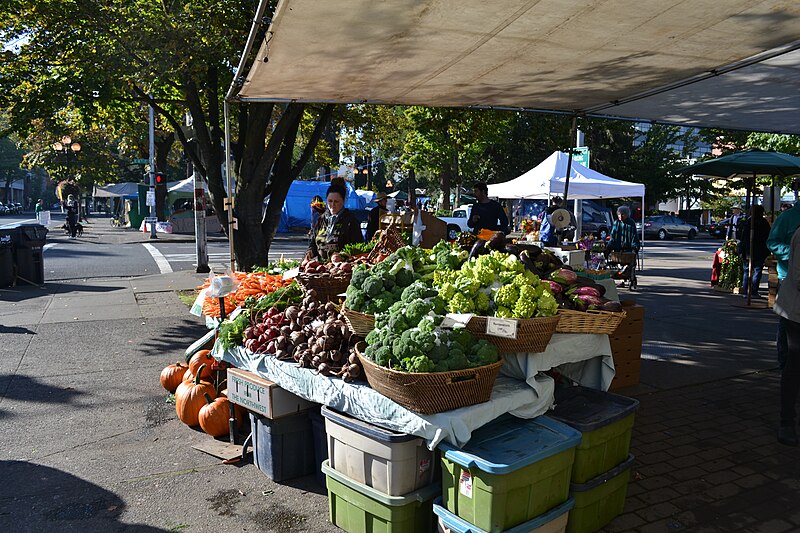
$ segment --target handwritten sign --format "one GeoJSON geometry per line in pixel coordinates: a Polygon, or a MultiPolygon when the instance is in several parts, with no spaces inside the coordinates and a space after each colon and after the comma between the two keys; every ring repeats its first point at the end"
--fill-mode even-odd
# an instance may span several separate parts
{"type": "Polygon", "coordinates": [[[486,334],[494,336],[515,339],[517,338],[517,331],[518,321],[511,319],[506,319],[494,317],[487,317],[486,334]]]}

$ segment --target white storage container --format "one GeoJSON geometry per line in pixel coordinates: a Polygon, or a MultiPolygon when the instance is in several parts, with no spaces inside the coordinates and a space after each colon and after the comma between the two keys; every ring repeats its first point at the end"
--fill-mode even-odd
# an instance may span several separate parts
{"type": "Polygon", "coordinates": [[[395,432],[372,425],[323,406],[322,414],[325,418],[325,425],[328,443],[328,454],[331,468],[351,479],[391,496],[401,496],[417,490],[434,482],[436,465],[434,452],[428,450],[423,439],[410,435],[395,432]]]}

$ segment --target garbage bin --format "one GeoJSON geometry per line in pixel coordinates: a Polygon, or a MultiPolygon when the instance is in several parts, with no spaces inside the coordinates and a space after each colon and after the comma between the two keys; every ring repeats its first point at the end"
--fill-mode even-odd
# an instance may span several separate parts
{"type": "Polygon", "coordinates": [[[20,224],[16,225],[19,232],[19,239],[15,247],[15,259],[17,270],[17,283],[22,282],[36,285],[40,285],[44,284],[43,248],[46,240],[47,228],[40,224],[35,223],[33,224],[20,224]]]}
{"type": "Polygon", "coordinates": [[[10,232],[5,232],[0,228],[0,288],[8,287],[13,285],[15,280],[15,274],[13,252],[13,244],[10,232]]]}

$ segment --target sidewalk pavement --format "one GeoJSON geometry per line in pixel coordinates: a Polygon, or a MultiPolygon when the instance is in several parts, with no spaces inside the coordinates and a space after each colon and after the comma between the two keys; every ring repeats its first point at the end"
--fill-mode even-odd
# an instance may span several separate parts
{"type": "MultiPolygon", "coordinates": [[[[0,531],[118,531],[156,531],[186,529],[190,531],[338,531],[327,522],[326,494],[308,477],[282,485],[271,482],[251,463],[227,465],[190,447],[208,438],[178,422],[158,383],[158,372],[204,332],[203,322],[191,316],[173,292],[199,286],[204,276],[186,271],[131,279],[59,282],[0,293],[5,303],[0,308],[0,432],[5,438],[1,464],[6,482],[0,489],[0,531]]],[[[776,439],[779,381],[774,352],[775,317],[770,311],[738,308],[739,297],[708,290],[706,269],[681,268],[656,260],[640,278],[641,291],[621,294],[646,306],[642,385],[621,391],[640,400],[630,452],[636,455],[625,512],[605,528],[605,532],[728,531],[776,532],[800,530],[800,449],[778,445],[776,439]]]]}

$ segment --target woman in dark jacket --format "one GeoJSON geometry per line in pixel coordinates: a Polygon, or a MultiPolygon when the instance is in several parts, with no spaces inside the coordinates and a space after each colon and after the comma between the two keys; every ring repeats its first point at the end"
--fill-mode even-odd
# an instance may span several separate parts
{"type": "Polygon", "coordinates": [[[766,244],[771,228],[769,223],[764,216],[764,209],[762,205],[754,205],[754,212],[755,221],[753,239],[753,273],[752,284],[748,284],[748,270],[750,247],[750,230],[751,218],[746,219],[741,223],[737,232],[741,238],[740,249],[743,260],[743,278],[742,285],[743,297],[747,297],[748,290],[752,287],[751,299],[760,297],[758,290],[760,284],[764,263],[770,252],[766,244]]]}
{"type": "Polygon", "coordinates": [[[328,262],[333,254],[342,250],[345,245],[364,242],[359,221],[351,211],[344,207],[346,195],[346,190],[344,186],[333,182],[328,189],[326,195],[327,210],[317,220],[312,228],[309,248],[306,254],[306,258],[319,260],[321,262],[328,262]]]}

